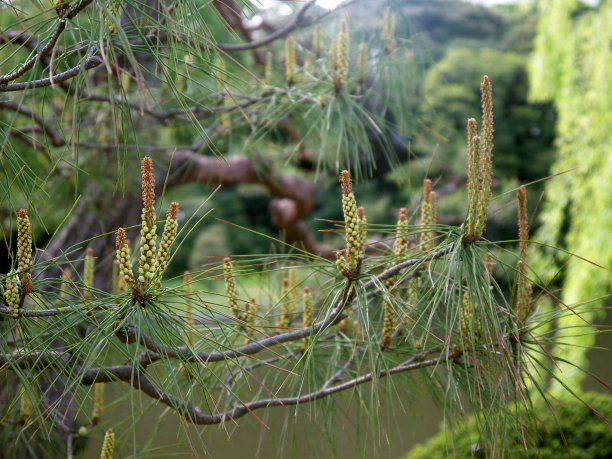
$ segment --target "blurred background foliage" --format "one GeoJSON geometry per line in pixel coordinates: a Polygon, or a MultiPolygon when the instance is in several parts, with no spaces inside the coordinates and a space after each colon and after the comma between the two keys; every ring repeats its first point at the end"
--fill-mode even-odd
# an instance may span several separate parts
{"type": "MultiPolygon", "coordinates": [[[[605,316],[605,306],[611,306],[610,293],[612,289],[612,242],[612,140],[609,133],[612,129],[612,2],[602,1],[592,8],[579,1],[545,1],[537,4],[541,15],[531,69],[531,95],[533,100],[554,101],[559,117],[556,129],[556,159],[551,173],[560,175],[546,183],[544,204],[539,217],[542,225],[537,233],[537,241],[543,245],[533,252],[540,257],[533,266],[543,277],[542,282],[551,289],[562,288],[562,293],[559,300],[574,307],[582,316],[569,315],[560,320],[560,341],[565,339],[563,331],[589,328],[588,322],[599,323],[605,316]],[[566,248],[567,253],[548,249],[555,246],[566,248]]],[[[562,353],[567,362],[556,370],[571,387],[578,389],[587,376],[573,365],[585,360],[585,350],[595,345],[595,335],[586,333],[583,337],[573,340],[575,347],[562,353]]],[[[553,392],[559,397],[564,389],[558,384],[553,384],[553,392]]]]}

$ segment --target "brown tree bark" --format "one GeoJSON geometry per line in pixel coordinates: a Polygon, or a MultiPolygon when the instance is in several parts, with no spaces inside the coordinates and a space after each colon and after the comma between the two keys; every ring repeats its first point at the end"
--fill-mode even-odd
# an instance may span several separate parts
{"type": "MultiPolygon", "coordinates": [[[[167,182],[158,181],[156,195],[160,196],[165,185],[166,191],[182,184],[191,183],[204,183],[212,187],[221,186],[236,186],[242,184],[260,184],[273,196],[268,205],[271,222],[282,231],[298,248],[318,256],[334,259],[334,251],[316,240],[306,220],[311,213],[315,203],[316,184],[294,176],[279,173],[262,159],[234,156],[224,161],[218,157],[204,156],[188,150],[167,152],[165,165],[158,162],[156,177],[168,177],[167,182]]],[[[92,248],[97,259],[96,287],[108,287],[110,280],[110,268],[115,252],[115,230],[120,227],[135,227],[128,231],[128,238],[135,240],[139,232],[141,207],[139,190],[129,190],[125,195],[107,196],[95,185],[90,185],[71,217],[44,251],[43,258],[61,263],[64,254],[73,260],[83,257],[85,248],[92,248]],[[87,247],[81,243],[88,240],[87,247]],[[93,239],[97,235],[105,235],[93,239]]],[[[60,277],[59,265],[55,264],[48,268],[44,275],[50,277],[60,277]]],[[[140,171],[130,171],[137,175],[140,171]]]]}

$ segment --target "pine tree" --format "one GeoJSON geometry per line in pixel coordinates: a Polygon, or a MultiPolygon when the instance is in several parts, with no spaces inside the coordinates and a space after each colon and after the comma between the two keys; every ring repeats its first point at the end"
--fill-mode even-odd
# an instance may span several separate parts
{"type": "MultiPolygon", "coordinates": [[[[392,407],[396,392],[415,390],[415,375],[430,383],[426,388],[453,416],[468,404],[482,416],[481,439],[499,456],[504,434],[536,420],[514,418],[511,409],[519,403],[530,409],[530,390],[540,379],[527,362],[546,353],[532,344],[548,318],[534,313],[529,269],[518,268],[503,285],[517,284],[519,293],[504,291],[489,272],[490,259],[499,257],[485,237],[492,191],[494,83],[483,77],[481,132],[469,121],[465,160],[469,200],[462,226],[445,225],[439,219],[437,182],[426,177],[418,207],[408,201],[391,204],[402,209],[393,226],[366,217],[368,198],[359,196],[358,186],[382,163],[394,170],[399,164],[392,128],[407,136],[408,108],[399,103],[409,92],[403,78],[411,65],[406,42],[394,36],[396,20],[393,9],[379,10],[379,29],[358,48],[350,17],[339,18],[346,4],[329,13],[310,2],[299,5],[290,19],[274,31],[253,25],[251,4],[194,1],[58,1],[52,9],[17,0],[0,10],[1,91],[2,168],[9,252],[0,308],[0,366],[6,381],[0,415],[12,425],[0,432],[4,456],[26,447],[40,455],[51,444],[75,445],[74,440],[104,436],[102,458],[137,449],[129,432],[151,407],[163,406],[182,440],[194,446],[201,441],[197,427],[238,425],[241,417],[261,419],[259,412],[282,406],[288,418],[308,406],[326,431],[335,422],[337,393],[352,392],[371,416],[370,432],[382,432],[381,403],[392,407]],[[202,184],[245,187],[266,191],[270,218],[282,235],[267,235],[274,253],[219,253],[201,260],[187,276],[172,266],[188,249],[190,233],[210,223],[201,194],[202,184]],[[335,184],[327,199],[344,219],[326,222],[330,240],[324,241],[313,231],[312,214],[319,184],[331,177],[335,184]],[[121,421],[112,415],[121,406],[121,421]]],[[[226,224],[223,234],[233,238],[236,225],[226,224]]],[[[257,214],[261,209],[248,208],[235,212],[257,214]]],[[[140,455],[158,454],[146,445],[140,455]]],[[[253,229],[249,242],[263,235],[253,229]]],[[[521,248],[519,263],[528,263],[521,248]]]]}

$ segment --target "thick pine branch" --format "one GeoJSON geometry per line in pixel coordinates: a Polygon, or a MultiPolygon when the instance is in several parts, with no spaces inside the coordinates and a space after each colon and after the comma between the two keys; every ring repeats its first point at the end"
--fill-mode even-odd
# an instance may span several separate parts
{"type": "MultiPolygon", "coordinates": [[[[396,374],[444,364],[456,363],[462,355],[458,353],[448,354],[443,350],[438,358],[424,360],[424,357],[431,352],[421,353],[390,369],[367,373],[340,383],[347,365],[345,365],[321,385],[319,389],[306,394],[289,397],[276,397],[261,399],[239,404],[229,411],[210,414],[201,413],[200,408],[169,393],[153,383],[145,370],[150,363],[149,354],[144,353],[139,360],[137,368],[130,364],[88,370],[82,374],[80,381],[84,385],[120,381],[131,383],[134,388],[170,407],[194,424],[203,425],[217,424],[232,419],[236,419],[258,409],[280,406],[289,406],[310,403],[353,388],[373,380],[396,374]]],[[[17,352],[7,355],[0,354],[0,366],[8,365],[31,369],[33,365],[53,364],[57,359],[67,358],[67,354],[57,352],[49,353],[33,353],[25,354],[17,352]]]]}

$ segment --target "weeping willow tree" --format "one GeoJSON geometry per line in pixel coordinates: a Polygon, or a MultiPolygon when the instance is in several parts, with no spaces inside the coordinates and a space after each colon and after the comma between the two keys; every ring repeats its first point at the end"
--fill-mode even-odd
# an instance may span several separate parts
{"type": "MultiPolygon", "coordinates": [[[[578,314],[567,312],[559,319],[557,338],[560,343],[570,340],[567,335],[581,335],[571,340],[574,346],[555,349],[555,355],[563,358],[555,370],[564,383],[578,390],[586,375],[579,366],[585,362],[586,350],[595,344],[595,335],[589,332],[593,322],[604,315],[602,307],[608,301],[612,281],[612,246],[609,241],[612,231],[612,145],[609,133],[612,128],[611,106],[612,92],[611,60],[612,56],[612,3],[602,0],[597,7],[590,7],[576,0],[539,2],[541,16],[536,43],[536,51],[532,67],[532,95],[540,100],[554,100],[558,111],[557,137],[558,157],[552,173],[560,174],[547,182],[538,239],[542,246],[537,248],[538,259],[533,266],[542,277],[542,282],[552,289],[557,285],[563,286],[558,299],[578,314]],[[549,249],[562,246],[567,252],[549,249]]],[[[559,383],[553,382],[553,392],[559,396],[565,390],[559,383]]]]}
{"type": "Polygon", "coordinates": [[[520,247],[511,264],[484,235],[490,201],[493,146],[493,92],[488,76],[482,80],[482,120],[468,119],[466,158],[468,201],[464,224],[455,227],[437,223],[437,183],[425,178],[416,207],[400,202],[395,226],[367,220],[368,204],[353,192],[353,180],[368,176],[383,163],[395,167],[398,138],[404,149],[412,118],[400,101],[408,99],[410,61],[405,42],[395,37],[393,11],[378,9],[380,28],[357,46],[349,21],[337,18],[346,5],[329,12],[305,2],[278,23],[261,17],[251,4],[191,1],[78,1],[13,1],[0,8],[1,46],[2,222],[7,247],[0,314],[1,429],[3,457],[52,457],[88,438],[104,436],[102,456],[160,454],[155,445],[137,443],[134,426],[160,404],[179,430],[179,438],[196,456],[206,450],[201,432],[217,424],[230,434],[247,417],[266,425],[265,413],[276,407],[288,415],[304,414],[328,433],[337,416],[336,400],[343,395],[358,402],[346,415],[358,428],[369,418],[361,448],[375,448],[388,423],[384,410],[401,396],[409,400],[419,391],[428,391],[449,417],[462,419],[467,409],[475,413],[482,447],[497,457],[516,431],[529,443],[529,424],[537,422],[530,400],[532,387],[541,388],[538,363],[546,356],[548,314],[537,314],[527,256],[528,224],[524,187],[517,192],[520,247]],[[169,275],[172,259],[189,233],[210,217],[182,213],[180,199],[169,204],[167,194],[185,182],[213,185],[250,184],[268,191],[270,218],[286,234],[282,240],[269,236],[283,252],[244,256],[236,254],[204,261],[200,269],[177,278],[169,275]],[[326,173],[341,179],[333,198],[344,217],[327,228],[338,236],[328,244],[317,240],[307,224],[318,183],[326,173]],[[504,283],[496,283],[491,270],[496,260],[506,274],[504,283]],[[114,407],[126,407],[120,419],[106,414],[114,407]]]}

